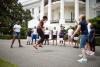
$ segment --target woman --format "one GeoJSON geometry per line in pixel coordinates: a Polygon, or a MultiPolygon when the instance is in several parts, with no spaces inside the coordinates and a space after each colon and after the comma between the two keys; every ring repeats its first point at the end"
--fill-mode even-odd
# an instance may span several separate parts
{"type": "Polygon", "coordinates": [[[79,20],[80,20],[79,25],[78,25],[76,30],[71,37],[72,39],[76,33],[77,34],[78,31],[82,32],[79,34],[81,34],[80,39],[80,47],[82,51],[82,57],[79,61],[78,59],[78,62],[83,63],[87,63],[86,53],[85,48],[86,42],[88,38],[88,34],[87,23],[84,15],[80,15],[79,20]]]}
{"type": "Polygon", "coordinates": [[[43,42],[45,38],[44,33],[44,29],[43,31],[44,27],[44,23],[46,22],[47,18],[46,16],[43,16],[43,18],[39,23],[37,27],[37,32],[40,37],[40,40],[34,45],[33,46],[36,50],[38,45],[40,46],[38,47],[42,47],[43,42]]]}

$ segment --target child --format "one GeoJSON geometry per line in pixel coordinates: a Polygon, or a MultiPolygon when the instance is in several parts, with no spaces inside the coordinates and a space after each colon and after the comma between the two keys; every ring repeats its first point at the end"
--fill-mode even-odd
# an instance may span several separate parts
{"type": "Polygon", "coordinates": [[[95,51],[95,43],[94,45],[95,37],[95,29],[92,24],[91,29],[91,30],[89,34],[89,39],[90,51],[91,51],[90,55],[94,55],[95,51]]]}
{"type": "Polygon", "coordinates": [[[28,29],[27,36],[27,45],[30,45],[31,43],[31,38],[32,30],[30,29],[28,29]]]}
{"type": "Polygon", "coordinates": [[[64,30],[60,30],[59,36],[60,40],[60,44],[63,45],[64,43],[64,39],[63,41],[64,35],[64,30]]]}
{"type": "Polygon", "coordinates": [[[46,46],[46,41],[49,46],[49,35],[50,33],[47,27],[45,31],[44,30],[45,36],[45,41],[44,39],[45,43],[44,43],[46,46]]]}

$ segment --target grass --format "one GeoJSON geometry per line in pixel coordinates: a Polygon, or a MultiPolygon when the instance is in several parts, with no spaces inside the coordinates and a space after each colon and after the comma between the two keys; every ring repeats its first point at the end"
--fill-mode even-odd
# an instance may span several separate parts
{"type": "Polygon", "coordinates": [[[17,65],[11,63],[5,60],[0,58],[0,67],[17,67],[17,65]]]}

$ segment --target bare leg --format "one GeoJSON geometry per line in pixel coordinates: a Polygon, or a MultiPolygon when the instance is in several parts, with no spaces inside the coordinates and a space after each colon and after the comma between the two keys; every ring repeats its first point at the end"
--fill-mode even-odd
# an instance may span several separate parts
{"type": "Polygon", "coordinates": [[[54,38],[53,40],[53,46],[54,44],[54,38]]]}
{"type": "Polygon", "coordinates": [[[14,35],[11,46],[10,48],[13,48],[13,45],[16,37],[14,35]]]}
{"type": "Polygon", "coordinates": [[[19,47],[23,47],[21,44],[20,37],[18,37],[19,47]]]}

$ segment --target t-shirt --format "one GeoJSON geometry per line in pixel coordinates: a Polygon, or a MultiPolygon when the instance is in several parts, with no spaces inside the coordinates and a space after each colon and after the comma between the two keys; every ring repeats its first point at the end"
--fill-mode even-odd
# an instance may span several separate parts
{"type": "Polygon", "coordinates": [[[28,31],[27,34],[27,36],[31,36],[32,32],[33,31],[28,31]]]}
{"type": "Polygon", "coordinates": [[[71,36],[73,33],[73,29],[69,29],[68,32],[68,36],[71,36]]]}
{"type": "Polygon", "coordinates": [[[44,34],[45,32],[45,35],[49,35],[50,34],[49,30],[45,30],[44,34]]]}
{"type": "Polygon", "coordinates": [[[60,30],[59,36],[64,36],[64,30],[60,30]]]}
{"type": "Polygon", "coordinates": [[[33,34],[37,34],[37,29],[33,29],[33,34]]]}
{"type": "Polygon", "coordinates": [[[57,30],[53,30],[53,35],[57,35],[57,30]]]}
{"type": "Polygon", "coordinates": [[[90,33],[91,29],[91,23],[88,23],[87,27],[88,29],[88,33],[90,33]]]}
{"type": "Polygon", "coordinates": [[[20,32],[21,26],[17,24],[15,24],[13,28],[14,28],[14,32],[20,32]]]}
{"type": "Polygon", "coordinates": [[[82,20],[82,22],[81,20],[79,24],[81,27],[81,34],[84,35],[88,35],[87,23],[86,20],[82,20]]]}

